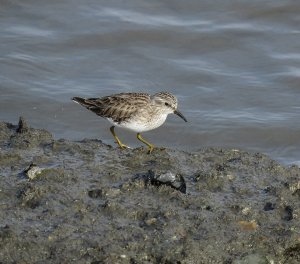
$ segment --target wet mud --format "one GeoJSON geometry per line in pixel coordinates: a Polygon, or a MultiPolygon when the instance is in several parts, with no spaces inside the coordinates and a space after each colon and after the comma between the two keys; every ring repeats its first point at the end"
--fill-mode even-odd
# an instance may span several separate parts
{"type": "Polygon", "coordinates": [[[300,263],[300,171],[297,166],[285,167],[263,154],[234,149],[207,148],[192,152],[188,152],[171,149],[157,148],[148,156],[146,149],[121,150],[105,144],[98,140],[85,139],[81,141],[54,140],[49,131],[31,128],[23,118],[17,125],[0,122],[0,263],[202,263],[300,263]]]}

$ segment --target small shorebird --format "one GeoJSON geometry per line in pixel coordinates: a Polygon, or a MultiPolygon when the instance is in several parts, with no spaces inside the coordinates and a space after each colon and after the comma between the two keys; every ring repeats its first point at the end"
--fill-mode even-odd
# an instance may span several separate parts
{"type": "Polygon", "coordinates": [[[173,95],[167,92],[160,92],[153,95],[150,95],[146,93],[124,93],[116,94],[100,98],[85,98],[75,97],[71,99],[90,110],[98,115],[107,119],[113,126],[110,127],[110,130],[120,148],[123,149],[129,147],[122,143],[114,131],[115,126],[136,132],[139,140],[148,146],[148,153],[152,152],[154,145],[142,138],[141,133],[147,131],[157,128],[163,124],[167,118],[168,114],[173,113],[177,115],[187,122],[186,118],[177,110],[177,98],[173,95]]]}

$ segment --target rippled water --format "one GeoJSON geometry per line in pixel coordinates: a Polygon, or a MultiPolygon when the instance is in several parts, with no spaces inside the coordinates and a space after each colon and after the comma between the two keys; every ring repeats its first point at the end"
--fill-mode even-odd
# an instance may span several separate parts
{"type": "MultiPolygon", "coordinates": [[[[113,145],[113,140],[108,130],[109,124],[95,115],[71,102],[70,98],[74,96],[96,97],[120,92],[141,91],[152,93],[165,90],[175,93],[179,99],[179,107],[190,122],[185,123],[176,116],[170,116],[163,127],[145,134],[144,137],[159,145],[191,150],[207,146],[220,146],[246,149],[266,153],[287,164],[300,162],[300,1],[232,1],[228,0],[216,1],[85,1],[81,0],[39,1],[1,1],[0,5],[0,120],[16,123],[20,115],[26,117],[33,126],[46,128],[58,138],[63,137],[71,139],[98,138],[113,145]]],[[[119,131],[120,137],[131,146],[139,146],[134,134],[119,131]]]]}

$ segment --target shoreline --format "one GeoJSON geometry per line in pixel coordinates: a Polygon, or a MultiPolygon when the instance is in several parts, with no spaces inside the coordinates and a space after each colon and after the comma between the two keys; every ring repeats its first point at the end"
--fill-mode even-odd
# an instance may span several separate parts
{"type": "Polygon", "coordinates": [[[160,148],[155,148],[152,154],[148,155],[145,148],[121,150],[96,140],[71,141],[62,139],[56,141],[47,130],[30,128],[22,118],[18,125],[0,122],[0,156],[1,178],[0,187],[1,213],[0,237],[2,241],[0,248],[0,263],[34,263],[38,262],[49,263],[247,263],[258,263],[300,263],[300,183],[299,179],[300,171],[298,166],[285,167],[262,153],[252,153],[241,150],[217,148],[205,148],[192,152],[160,148]],[[33,167],[37,170],[27,174],[33,167]]]}

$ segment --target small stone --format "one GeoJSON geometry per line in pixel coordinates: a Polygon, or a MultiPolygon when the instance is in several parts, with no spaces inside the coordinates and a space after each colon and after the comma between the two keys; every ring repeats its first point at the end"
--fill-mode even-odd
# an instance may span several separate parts
{"type": "Polygon", "coordinates": [[[157,222],[157,218],[149,218],[151,219],[148,219],[144,222],[149,226],[155,224],[157,222]]]}
{"type": "Polygon", "coordinates": [[[37,164],[31,163],[28,168],[24,170],[25,175],[30,179],[32,180],[38,176],[40,174],[41,174],[42,171],[43,170],[36,165],[37,164]]]}
{"type": "Polygon", "coordinates": [[[230,174],[227,174],[228,181],[229,179],[230,181],[234,180],[235,176],[234,178],[234,175],[230,174]]]}
{"type": "Polygon", "coordinates": [[[254,231],[256,230],[258,226],[255,220],[251,220],[253,221],[239,221],[238,223],[243,231],[254,231]]]}
{"type": "Polygon", "coordinates": [[[244,215],[248,215],[251,211],[252,210],[248,207],[246,207],[242,209],[242,214],[244,215]]]}

